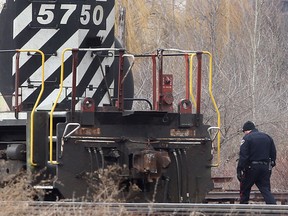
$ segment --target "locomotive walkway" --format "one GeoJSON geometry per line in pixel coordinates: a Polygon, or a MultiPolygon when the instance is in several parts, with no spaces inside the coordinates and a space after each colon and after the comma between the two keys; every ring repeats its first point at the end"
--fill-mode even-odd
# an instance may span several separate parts
{"type": "Polygon", "coordinates": [[[27,215],[31,216],[36,215],[56,216],[69,215],[76,216],[85,215],[107,215],[111,216],[118,215],[131,215],[135,216],[146,215],[156,216],[163,215],[173,215],[206,216],[215,215],[213,216],[234,215],[242,216],[247,215],[260,215],[264,216],[273,215],[281,216],[288,215],[288,205],[275,205],[253,204],[246,205],[234,204],[202,204],[172,203],[102,203],[74,202],[8,202],[2,201],[0,203],[1,213],[5,213],[2,215],[27,215]],[[7,207],[9,210],[7,213],[7,207]]]}

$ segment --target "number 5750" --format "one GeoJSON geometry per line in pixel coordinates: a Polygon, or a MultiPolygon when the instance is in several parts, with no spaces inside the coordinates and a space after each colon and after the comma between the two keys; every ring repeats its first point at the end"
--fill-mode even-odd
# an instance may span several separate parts
{"type": "MultiPolygon", "coordinates": [[[[95,25],[99,25],[102,23],[104,15],[104,11],[102,6],[100,5],[96,5],[93,9],[91,5],[82,5],[80,17],[80,22],[82,25],[86,25],[90,23],[91,20],[95,25]]],[[[57,10],[55,10],[55,4],[42,4],[40,7],[37,17],[38,24],[47,25],[53,22],[55,18],[55,12],[57,12],[57,10]]],[[[70,17],[77,8],[77,4],[61,4],[60,7],[61,10],[66,10],[61,18],[60,23],[61,24],[66,25],[70,17]]]]}

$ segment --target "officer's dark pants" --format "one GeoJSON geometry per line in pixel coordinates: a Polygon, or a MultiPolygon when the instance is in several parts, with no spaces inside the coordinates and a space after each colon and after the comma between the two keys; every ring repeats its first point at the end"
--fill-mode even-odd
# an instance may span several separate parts
{"type": "Polygon", "coordinates": [[[255,183],[265,200],[266,204],[276,204],[276,202],[270,190],[270,183],[271,169],[270,171],[268,165],[259,164],[251,165],[251,166],[252,167],[245,171],[243,178],[241,181],[240,186],[240,204],[248,204],[249,199],[252,186],[253,186],[255,183]]]}

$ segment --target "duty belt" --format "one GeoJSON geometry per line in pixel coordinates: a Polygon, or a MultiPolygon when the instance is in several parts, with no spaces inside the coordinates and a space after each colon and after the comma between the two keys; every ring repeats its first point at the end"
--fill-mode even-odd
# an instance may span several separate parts
{"type": "Polygon", "coordinates": [[[252,161],[251,164],[256,165],[256,164],[259,165],[257,164],[262,165],[268,165],[268,162],[262,161],[252,161]]]}

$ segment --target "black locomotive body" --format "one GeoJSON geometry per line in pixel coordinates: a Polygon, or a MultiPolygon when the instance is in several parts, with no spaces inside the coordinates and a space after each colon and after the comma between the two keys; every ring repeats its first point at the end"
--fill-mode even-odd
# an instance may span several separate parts
{"type": "MultiPolygon", "coordinates": [[[[203,116],[200,111],[201,95],[201,75],[202,55],[212,56],[207,52],[200,52],[158,49],[156,53],[141,55],[131,55],[122,48],[114,37],[114,1],[97,1],[87,0],[81,1],[17,0],[7,1],[0,15],[0,25],[10,26],[5,34],[2,30],[0,46],[0,57],[1,73],[0,86],[1,110],[0,114],[1,180],[8,175],[16,173],[23,168],[35,174],[37,180],[32,183],[35,188],[42,188],[64,198],[79,198],[85,196],[89,190],[86,174],[105,168],[109,165],[119,165],[121,169],[120,177],[124,195],[130,194],[130,185],[136,185],[139,189],[135,197],[126,197],[128,202],[202,202],[207,194],[213,187],[211,176],[211,168],[215,166],[212,153],[212,142],[215,137],[211,137],[212,129],[218,131],[220,126],[220,116],[211,91],[213,81],[209,80],[209,89],[212,101],[218,115],[218,127],[212,127],[203,124],[203,116]],[[151,94],[152,102],[145,98],[134,98],[134,87],[131,69],[133,64],[127,60],[137,58],[152,58],[152,84],[151,94]],[[175,107],[173,99],[173,75],[163,73],[163,64],[168,56],[182,56],[186,64],[185,96],[175,107]],[[196,95],[193,109],[191,99],[193,89],[191,85],[192,73],[189,69],[193,58],[197,56],[196,95]],[[141,100],[149,105],[149,110],[132,110],[133,101],[141,100]]],[[[220,135],[216,133],[219,148],[220,135]]],[[[210,68],[210,79],[212,79],[212,68],[210,68]]]]}

